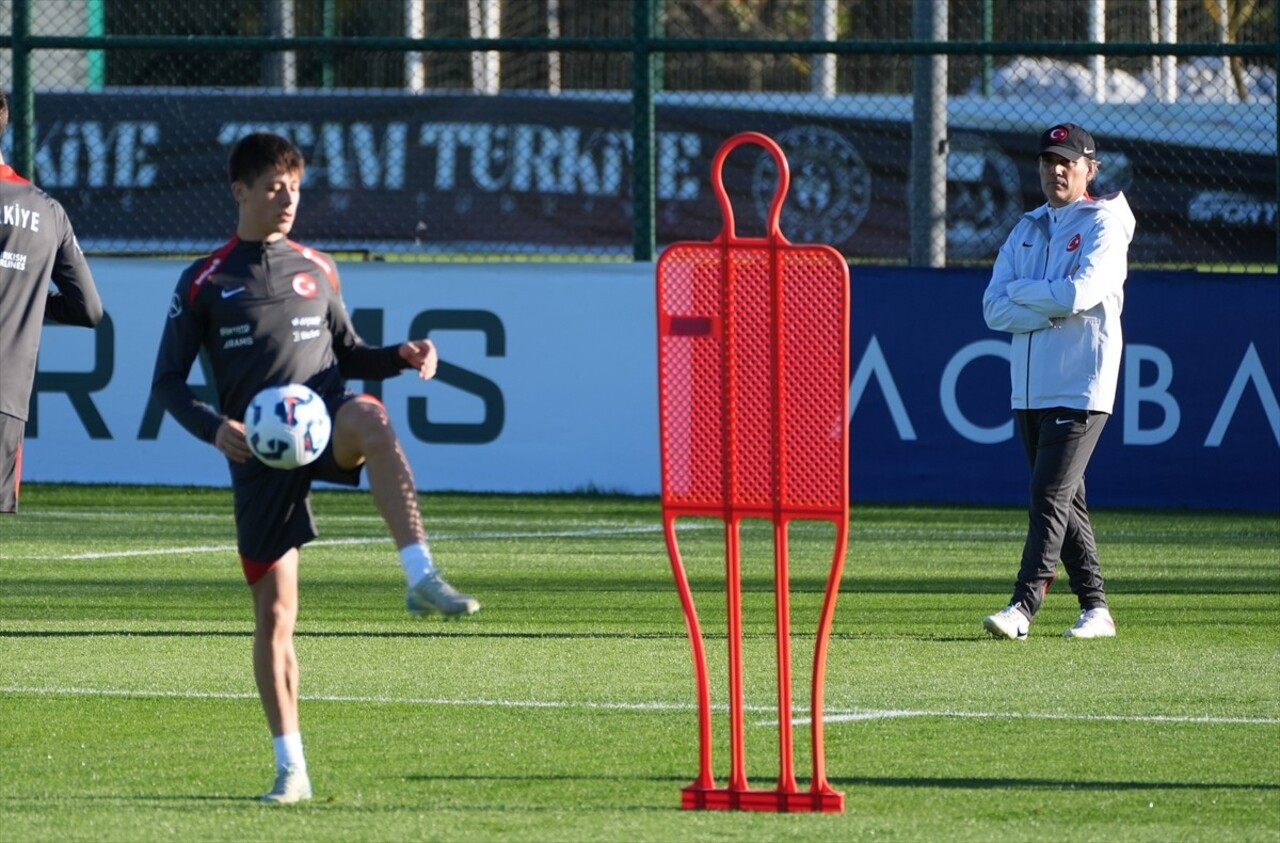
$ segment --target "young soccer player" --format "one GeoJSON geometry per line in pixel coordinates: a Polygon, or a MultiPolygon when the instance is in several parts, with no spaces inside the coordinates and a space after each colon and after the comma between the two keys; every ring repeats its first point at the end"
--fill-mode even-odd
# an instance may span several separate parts
{"type": "Polygon", "coordinates": [[[407,582],[406,608],[414,616],[437,612],[447,618],[472,615],[479,602],[448,585],[434,564],[424,533],[413,474],[383,405],[371,396],[354,394],[343,385],[346,378],[381,379],[414,369],[422,379],[434,376],[438,362],[436,347],[426,338],[381,348],[366,346],[354,331],[343,301],[333,258],[288,239],[298,211],[305,161],[290,141],[268,132],[242,137],[230,155],[231,192],[239,208],[235,237],[211,255],[190,265],[181,275],[171,303],[159,347],[152,388],[157,399],[191,433],[225,454],[231,473],[238,548],[255,609],[254,672],[274,746],[277,776],[264,801],[288,804],[312,797],[301,741],[298,710],[299,668],[293,641],[298,608],[299,548],[317,536],[309,495],[313,479],[355,486],[365,468],[373,499],[398,549],[407,582]],[[253,396],[266,385],[304,383],[323,396],[333,421],[331,443],[315,463],[293,470],[271,469],[252,457],[244,436],[243,414],[253,396]],[[186,381],[199,352],[207,353],[220,404],[216,409],[200,401],[186,381]]]}

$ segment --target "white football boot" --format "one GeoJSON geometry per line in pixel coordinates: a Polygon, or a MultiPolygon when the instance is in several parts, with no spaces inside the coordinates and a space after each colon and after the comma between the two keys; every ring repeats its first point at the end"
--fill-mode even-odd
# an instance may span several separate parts
{"type": "Polygon", "coordinates": [[[446,619],[460,618],[472,615],[480,609],[480,603],[473,597],[459,592],[442,578],[438,572],[433,572],[420,580],[406,591],[406,609],[411,616],[418,617],[438,612],[446,619]]]}
{"type": "Polygon", "coordinates": [[[292,804],[312,798],[312,788],[306,769],[300,765],[287,765],[279,768],[276,778],[271,791],[261,796],[260,801],[269,803],[284,804],[292,804]]]}
{"type": "Polygon", "coordinates": [[[1099,607],[1082,611],[1074,625],[1062,634],[1068,638],[1100,638],[1116,636],[1116,625],[1107,607],[1099,607]]]}
{"type": "Polygon", "coordinates": [[[994,637],[1014,640],[1025,641],[1028,636],[1030,621],[1020,609],[1011,604],[993,615],[987,616],[983,621],[984,628],[994,637]]]}

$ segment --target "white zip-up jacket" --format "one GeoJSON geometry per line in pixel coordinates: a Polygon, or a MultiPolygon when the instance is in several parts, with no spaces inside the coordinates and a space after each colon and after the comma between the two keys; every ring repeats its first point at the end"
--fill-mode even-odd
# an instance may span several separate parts
{"type": "Polygon", "coordinates": [[[983,301],[985,321],[991,329],[1011,333],[1011,402],[1014,409],[1068,408],[1112,413],[1123,345],[1121,325],[1128,247],[1134,233],[1136,220],[1122,192],[1098,198],[1086,196],[1063,208],[1053,210],[1046,204],[1026,214],[1015,227],[999,251],[983,301]]]}

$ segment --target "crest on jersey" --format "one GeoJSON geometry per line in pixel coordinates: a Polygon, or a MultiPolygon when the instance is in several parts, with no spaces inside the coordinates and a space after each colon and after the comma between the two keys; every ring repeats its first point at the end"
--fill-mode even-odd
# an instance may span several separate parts
{"type": "Polygon", "coordinates": [[[1079,248],[1081,244],[1081,237],[1077,232],[1069,242],[1066,248],[1066,252],[1072,252],[1079,248]]]}
{"type": "Polygon", "coordinates": [[[317,284],[314,278],[308,273],[297,273],[292,280],[292,288],[297,295],[304,298],[314,298],[317,293],[317,284]]]}

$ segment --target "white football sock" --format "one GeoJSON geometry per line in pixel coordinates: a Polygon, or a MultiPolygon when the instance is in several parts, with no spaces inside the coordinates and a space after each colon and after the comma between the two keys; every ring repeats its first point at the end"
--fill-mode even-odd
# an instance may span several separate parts
{"type": "Polygon", "coordinates": [[[413,586],[425,577],[435,572],[435,568],[430,551],[425,542],[405,546],[398,551],[408,585],[413,586]]]}
{"type": "Polygon", "coordinates": [[[273,747],[277,769],[287,766],[298,766],[305,770],[306,766],[300,732],[294,732],[273,738],[273,747]]]}

